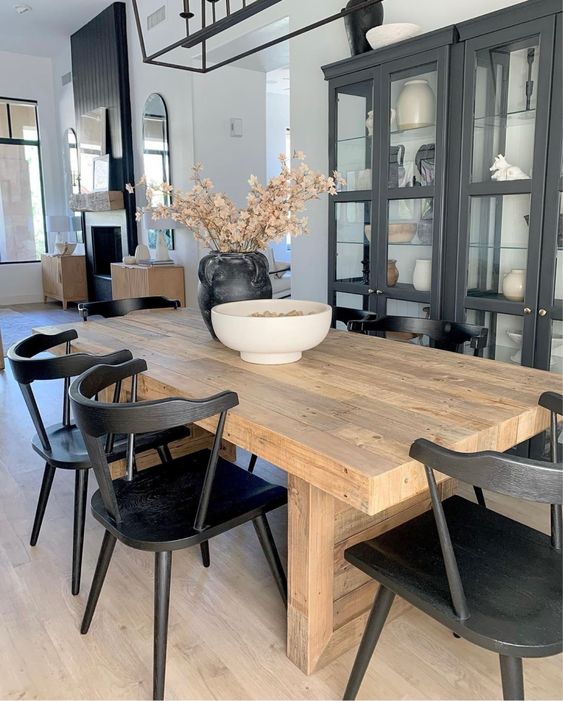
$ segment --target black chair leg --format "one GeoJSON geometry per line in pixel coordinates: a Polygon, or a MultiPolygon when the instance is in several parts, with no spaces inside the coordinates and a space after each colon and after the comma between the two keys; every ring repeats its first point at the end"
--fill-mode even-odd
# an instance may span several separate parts
{"type": "Polygon", "coordinates": [[[287,580],[271,530],[266,515],[262,515],[252,521],[260,543],[285,606],[287,607],[287,580]]]}
{"type": "Polygon", "coordinates": [[[43,476],[42,483],[38,500],[30,541],[30,546],[35,546],[37,542],[50,492],[55,472],[55,468],[46,463],[43,476]]]}
{"type": "Polygon", "coordinates": [[[97,563],[96,568],[89,595],[87,604],[81,626],[81,633],[86,634],[89,629],[102,588],[113,553],[116,543],[116,538],[109,531],[105,531],[103,540],[97,563]]]}
{"type": "Polygon", "coordinates": [[[503,697],[505,701],[524,701],[524,696],[523,666],[521,658],[502,655],[499,655],[502,681],[503,697]]]}
{"type": "Polygon", "coordinates": [[[172,551],[155,552],[155,589],[154,612],[154,650],[153,673],[153,699],[160,700],[164,699],[166,655],[168,624],[170,591],[171,573],[172,551]]]}
{"type": "Polygon", "coordinates": [[[395,596],[396,594],[381,584],[372,608],[358,651],[346,689],[344,696],[344,700],[354,700],[356,697],[388,615],[395,596]]]}
{"type": "Polygon", "coordinates": [[[200,544],[201,553],[203,566],[206,568],[210,568],[210,556],[209,541],[205,541],[200,544]]]}
{"type": "Polygon", "coordinates": [[[257,455],[253,454],[252,454],[250,459],[248,468],[248,472],[253,473],[255,468],[258,457],[257,455]]]}
{"type": "Polygon", "coordinates": [[[172,462],[173,459],[168,445],[163,445],[156,448],[159,455],[160,461],[164,464],[168,462],[172,462]]]}
{"type": "Polygon", "coordinates": [[[474,489],[475,495],[477,499],[478,504],[483,507],[486,507],[486,503],[484,495],[483,490],[479,487],[474,486],[474,489]]]}
{"type": "Polygon", "coordinates": [[[72,570],[72,594],[77,595],[80,589],[81,571],[84,540],[84,533],[86,510],[88,479],[88,470],[76,470],[75,481],[74,508],[73,551],[72,570]]]}

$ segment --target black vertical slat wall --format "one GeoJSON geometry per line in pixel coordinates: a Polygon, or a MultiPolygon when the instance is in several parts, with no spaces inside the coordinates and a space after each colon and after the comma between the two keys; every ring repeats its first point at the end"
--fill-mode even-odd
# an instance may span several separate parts
{"type": "MultiPolygon", "coordinates": [[[[124,191],[126,183],[134,183],[134,171],[126,22],[126,4],[121,2],[115,2],[73,35],[71,39],[72,68],[76,122],[79,130],[81,115],[102,107],[107,109],[107,151],[112,156],[110,190],[124,191]]],[[[135,197],[125,193],[125,203],[129,254],[133,253],[137,244],[137,227],[135,219],[135,197]]]]}

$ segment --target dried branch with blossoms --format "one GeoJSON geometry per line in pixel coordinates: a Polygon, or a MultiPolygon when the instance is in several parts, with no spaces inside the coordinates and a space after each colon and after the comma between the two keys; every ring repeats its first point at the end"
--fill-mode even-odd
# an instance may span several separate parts
{"type": "MultiPolygon", "coordinates": [[[[319,198],[322,193],[337,194],[337,184],[346,184],[336,171],[332,178],[314,171],[304,162],[306,156],[298,151],[293,157],[300,163],[292,169],[285,155],[280,155],[281,173],[262,186],[254,175],[249,178],[250,191],[247,197],[247,207],[240,210],[226,194],[215,192],[212,180],[201,177],[202,165],[194,166],[192,179],[195,187],[189,192],[180,192],[167,183],[155,184],[147,183],[145,177],[139,182],[145,186],[147,206],[138,210],[137,219],[141,218],[144,212],[150,211],[153,219],[172,219],[192,231],[196,239],[212,250],[228,253],[241,253],[263,250],[270,244],[280,240],[288,234],[294,237],[308,232],[307,218],[301,215],[308,201],[319,198]]],[[[135,189],[128,184],[127,190],[132,193],[135,189]]]]}

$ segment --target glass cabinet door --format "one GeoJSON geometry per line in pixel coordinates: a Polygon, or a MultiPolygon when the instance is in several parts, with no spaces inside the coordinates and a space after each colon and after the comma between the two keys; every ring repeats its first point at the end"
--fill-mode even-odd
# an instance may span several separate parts
{"type": "Polygon", "coordinates": [[[382,72],[381,80],[383,121],[380,126],[380,142],[382,146],[382,161],[380,175],[379,245],[377,291],[379,298],[377,309],[379,314],[394,313],[404,316],[425,314],[436,318],[439,314],[439,277],[442,233],[441,220],[443,186],[446,91],[442,82],[448,55],[447,48],[426,53],[423,58],[416,56],[389,64],[382,72]]]}
{"type": "Polygon", "coordinates": [[[336,229],[336,282],[369,285],[370,279],[371,220],[371,203],[365,202],[336,202],[335,207],[336,229]]]}
{"type": "Polygon", "coordinates": [[[508,43],[481,49],[475,52],[475,92],[473,130],[472,169],[471,182],[488,182],[492,179],[507,180],[525,180],[531,177],[534,155],[535,129],[538,88],[538,73],[540,61],[540,39],[538,35],[524,39],[518,39],[508,43]]]}
{"type": "Polygon", "coordinates": [[[553,24],[540,20],[518,25],[469,40],[466,45],[463,111],[465,118],[462,139],[461,195],[459,221],[461,246],[465,249],[458,259],[458,290],[462,290],[466,320],[489,328],[489,345],[485,353],[487,357],[511,363],[534,365],[535,337],[537,325],[543,218],[543,182],[546,176],[546,158],[551,86],[550,76],[553,47],[553,24]]]}
{"type": "Polygon", "coordinates": [[[372,160],[374,119],[373,104],[373,83],[370,79],[339,88],[336,94],[337,107],[336,122],[337,137],[336,142],[336,168],[346,181],[346,185],[341,186],[340,190],[349,192],[358,191],[370,191],[372,186],[372,160]]]}
{"type": "Polygon", "coordinates": [[[368,309],[370,305],[370,291],[374,275],[373,264],[375,257],[373,242],[373,185],[374,131],[378,122],[378,114],[374,114],[375,71],[366,71],[353,77],[350,83],[339,82],[331,87],[330,129],[330,170],[337,170],[347,183],[338,187],[337,196],[330,198],[329,303],[341,306],[368,309]]]}

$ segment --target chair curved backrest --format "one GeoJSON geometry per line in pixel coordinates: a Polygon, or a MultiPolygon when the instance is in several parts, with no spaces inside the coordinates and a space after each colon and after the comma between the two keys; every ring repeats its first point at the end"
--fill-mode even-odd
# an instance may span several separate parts
{"type": "Polygon", "coordinates": [[[76,330],[72,329],[54,335],[38,333],[28,337],[12,345],[8,351],[8,357],[14,376],[18,384],[44,450],[51,450],[45,426],[32,390],[31,385],[34,381],[65,379],[63,399],[63,414],[62,423],[66,426],[70,426],[70,406],[68,392],[71,378],[79,375],[99,364],[109,365],[122,363],[132,359],[131,351],[123,350],[104,355],[94,355],[86,353],[71,353],[71,342],[79,337],[76,330]],[[36,356],[63,344],[66,344],[66,355],[36,358],[36,356]]]}
{"type": "MultiPolygon", "coordinates": [[[[447,449],[425,439],[419,439],[412,444],[409,456],[425,465],[428,483],[454,610],[461,620],[467,619],[469,615],[466,599],[443,508],[438,492],[434,470],[467,483],[501,494],[540,503],[547,503],[559,508],[563,502],[563,466],[548,462],[521,458],[491,451],[472,453],[462,453],[447,449]]],[[[556,534],[552,532],[552,543],[557,550],[557,543],[561,541],[561,533],[556,534]]]]}
{"type": "Polygon", "coordinates": [[[124,433],[130,435],[157,432],[181,426],[218,415],[219,419],[202,492],[195,528],[203,531],[220,448],[223,431],[228,410],[238,405],[238,395],[233,392],[224,392],[202,400],[193,400],[181,398],[170,398],[152,401],[135,401],[123,404],[105,403],[92,399],[101,391],[130,377],[135,377],[147,369],[146,361],[139,359],[134,359],[120,365],[95,367],[83,374],[72,383],[69,392],[76,422],[82,433],[98,483],[105,508],[116,521],[120,523],[119,505],[108,464],[103,440],[105,436],[124,433]]]}
{"type": "Polygon", "coordinates": [[[78,303],[78,310],[85,322],[89,316],[97,315],[108,318],[124,316],[132,312],[145,310],[169,308],[178,309],[181,305],[180,300],[172,300],[163,296],[146,296],[148,297],[131,298],[107,301],[78,303]]]}
{"type": "Polygon", "coordinates": [[[387,332],[395,332],[410,333],[427,336],[435,347],[445,351],[463,352],[463,345],[469,342],[475,356],[479,356],[487,345],[488,339],[488,328],[465,323],[437,320],[423,319],[414,317],[386,316],[375,320],[359,321],[353,321],[348,324],[348,330],[362,332],[376,332],[383,335],[387,332]]]}
{"type": "Polygon", "coordinates": [[[345,307],[333,306],[332,326],[335,327],[337,322],[343,323],[347,328],[347,330],[366,334],[367,331],[349,327],[350,322],[358,322],[373,321],[377,319],[377,315],[375,313],[364,310],[355,309],[345,307]]]}

